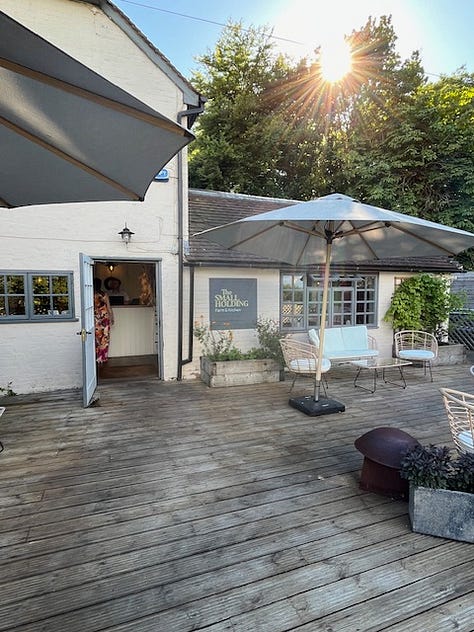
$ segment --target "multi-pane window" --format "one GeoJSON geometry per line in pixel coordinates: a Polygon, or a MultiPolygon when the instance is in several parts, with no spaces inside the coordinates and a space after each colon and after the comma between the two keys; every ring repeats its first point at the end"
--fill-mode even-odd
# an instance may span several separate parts
{"type": "Polygon", "coordinates": [[[0,322],[5,321],[63,320],[74,318],[73,303],[73,280],[72,273],[42,272],[12,272],[0,271],[0,322]]]}
{"type": "MultiPolygon", "coordinates": [[[[329,282],[327,316],[326,326],[339,326],[361,324],[376,326],[377,282],[376,275],[342,275],[333,274],[329,282]]],[[[281,328],[285,330],[302,330],[320,326],[320,319],[323,290],[323,278],[319,275],[307,273],[281,273],[281,312],[280,316],[281,328]]]]}

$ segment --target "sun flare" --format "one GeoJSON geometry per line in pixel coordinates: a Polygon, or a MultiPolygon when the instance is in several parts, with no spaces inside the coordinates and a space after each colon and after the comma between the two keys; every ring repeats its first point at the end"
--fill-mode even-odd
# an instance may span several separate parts
{"type": "Polygon", "coordinates": [[[352,65],[352,58],[350,48],[346,41],[342,40],[335,40],[322,47],[320,60],[323,79],[328,82],[335,83],[340,81],[351,71],[352,65]]]}

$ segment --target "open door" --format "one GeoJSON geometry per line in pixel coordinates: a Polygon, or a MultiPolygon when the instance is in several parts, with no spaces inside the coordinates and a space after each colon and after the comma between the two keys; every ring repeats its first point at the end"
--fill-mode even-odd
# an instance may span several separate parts
{"type": "Polygon", "coordinates": [[[81,330],[80,332],[82,344],[83,386],[83,403],[84,407],[88,407],[92,402],[95,391],[97,387],[97,376],[95,350],[95,332],[94,309],[94,291],[93,286],[94,262],[91,258],[81,253],[80,258],[81,282],[81,330]]]}

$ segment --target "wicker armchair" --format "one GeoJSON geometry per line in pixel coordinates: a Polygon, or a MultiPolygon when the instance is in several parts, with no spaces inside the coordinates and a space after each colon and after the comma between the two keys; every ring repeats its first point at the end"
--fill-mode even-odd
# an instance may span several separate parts
{"type": "Polygon", "coordinates": [[[429,369],[431,382],[433,382],[432,369],[432,364],[438,355],[438,344],[435,337],[428,332],[412,330],[403,330],[395,333],[394,339],[395,345],[395,354],[397,358],[421,363],[424,369],[424,373],[426,376],[426,369],[429,369]]]}
{"type": "MultiPolygon", "coordinates": [[[[317,348],[313,345],[290,338],[281,338],[280,343],[282,350],[286,367],[293,376],[293,381],[289,392],[293,389],[297,376],[312,377],[316,387],[316,373],[319,360],[317,352],[317,348]]],[[[323,358],[321,364],[321,373],[326,373],[332,365],[328,359],[323,358]]],[[[326,393],[326,385],[323,378],[322,385],[326,393]]]]}
{"type": "Polygon", "coordinates": [[[474,453],[474,395],[456,390],[445,388],[440,389],[443,397],[453,441],[459,453],[474,453]]]}

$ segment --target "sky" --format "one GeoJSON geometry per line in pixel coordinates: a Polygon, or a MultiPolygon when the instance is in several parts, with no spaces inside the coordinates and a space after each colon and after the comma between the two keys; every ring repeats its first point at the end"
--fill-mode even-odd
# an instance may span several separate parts
{"type": "Polygon", "coordinates": [[[230,19],[242,22],[244,26],[267,26],[272,29],[277,47],[298,60],[317,46],[335,38],[339,39],[365,24],[369,16],[391,15],[397,39],[397,50],[404,60],[415,50],[420,51],[425,72],[434,80],[441,74],[450,74],[462,66],[474,74],[474,50],[472,28],[474,24],[474,0],[236,0],[201,0],[197,2],[189,0],[112,0],[188,80],[192,71],[198,67],[196,57],[214,49],[224,24],[230,19]]]}

